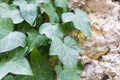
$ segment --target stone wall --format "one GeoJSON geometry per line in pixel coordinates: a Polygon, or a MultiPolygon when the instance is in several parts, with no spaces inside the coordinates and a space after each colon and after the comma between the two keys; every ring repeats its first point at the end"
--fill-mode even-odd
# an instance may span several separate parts
{"type": "Polygon", "coordinates": [[[81,75],[81,79],[84,80],[120,80],[120,7],[119,3],[112,2],[111,0],[70,0],[70,2],[69,7],[71,8],[75,8],[75,7],[83,9],[87,11],[88,13],[89,19],[91,24],[92,32],[92,38],[88,38],[84,41],[82,45],[81,45],[83,50],[80,54],[80,60],[84,65],[85,68],[82,74],[81,75]]]}

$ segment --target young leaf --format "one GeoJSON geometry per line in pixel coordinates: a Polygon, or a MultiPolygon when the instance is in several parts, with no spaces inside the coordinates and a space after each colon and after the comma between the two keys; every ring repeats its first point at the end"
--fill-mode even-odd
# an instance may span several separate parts
{"type": "Polygon", "coordinates": [[[30,56],[31,60],[30,58],[30,63],[32,67],[34,75],[32,76],[19,76],[15,79],[18,80],[55,80],[53,78],[53,74],[50,68],[51,66],[46,62],[48,61],[44,60],[44,56],[45,58],[46,56],[41,55],[39,51],[38,50],[34,48],[30,56]]]}
{"type": "Polygon", "coordinates": [[[1,18],[0,21],[0,53],[15,49],[16,48],[20,46],[24,47],[25,45],[25,41],[26,37],[24,33],[16,31],[13,31],[14,27],[11,19],[7,18],[3,18],[5,19],[1,18]]]}
{"type": "Polygon", "coordinates": [[[80,49],[81,51],[79,43],[78,44],[75,40],[68,36],[68,37],[65,38],[63,42],[62,41],[62,40],[57,37],[52,38],[52,41],[50,49],[50,55],[58,55],[59,58],[62,63],[69,68],[72,69],[76,67],[78,60],[80,49]]]}
{"type": "Polygon", "coordinates": [[[0,3],[0,15],[1,17],[10,18],[12,19],[14,24],[21,23],[23,20],[23,18],[22,18],[18,9],[16,9],[16,7],[12,5],[8,5],[4,3],[0,3]]]}
{"type": "Polygon", "coordinates": [[[80,77],[79,73],[76,72],[78,72],[75,68],[74,72],[71,72],[69,69],[65,68],[64,71],[60,65],[57,65],[55,68],[55,70],[57,74],[57,80],[80,80],[80,77]]]}
{"type": "Polygon", "coordinates": [[[81,10],[77,9],[74,10],[75,13],[69,12],[64,13],[62,14],[62,18],[63,22],[68,22],[72,21],[76,29],[80,30],[86,35],[90,37],[91,35],[91,30],[89,21],[87,15],[87,13],[81,10]]]}
{"type": "Polygon", "coordinates": [[[55,13],[55,9],[51,3],[48,3],[44,4],[42,7],[41,5],[41,10],[43,14],[45,12],[49,17],[50,22],[53,23],[58,23],[59,22],[59,18],[56,12],[55,13]]]}
{"type": "Polygon", "coordinates": [[[56,23],[57,24],[45,23],[44,24],[40,26],[39,32],[40,34],[44,34],[49,38],[51,39],[53,36],[57,36],[61,38],[63,38],[63,33],[62,33],[60,28],[60,24],[56,23]]]}
{"type": "Polygon", "coordinates": [[[58,8],[59,7],[63,8],[64,12],[68,11],[68,0],[55,0],[55,4],[58,8]]]}
{"type": "Polygon", "coordinates": [[[37,5],[32,3],[28,4],[26,0],[14,0],[14,4],[18,5],[20,7],[20,11],[22,16],[25,20],[26,21],[32,26],[37,16],[37,5]]]}
{"type": "Polygon", "coordinates": [[[48,40],[44,35],[40,35],[39,32],[34,29],[32,29],[26,34],[28,34],[27,43],[28,41],[27,46],[29,47],[29,51],[32,51],[33,48],[36,48],[40,46],[41,45],[47,45],[48,40]]]}
{"type": "Polygon", "coordinates": [[[32,71],[31,70],[28,62],[25,58],[24,56],[28,48],[22,49],[23,48],[18,48],[14,50],[9,52],[3,53],[7,55],[9,59],[7,60],[1,60],[0,65],[0,79],[1,79],[6,75],[9,73],[17,74],[22,75],[32,75],[32,71]]]}

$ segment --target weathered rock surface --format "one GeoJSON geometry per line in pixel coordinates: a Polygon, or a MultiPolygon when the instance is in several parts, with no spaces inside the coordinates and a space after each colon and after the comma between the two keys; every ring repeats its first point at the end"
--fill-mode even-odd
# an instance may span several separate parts
{"type": "Polygon", "coordinates": [[[120,80],[120,6],[119,2],[113,2],[110,0],[71,0],[70,3],[70,7],[75,8],[73,7],[78,7],[86,10],[88,13],[92,29],[92,38],[88,38],[83,42],[81,46],[82,46],[83,50],[80,55],[80,60],[85,66],[85,68],[82,74],[81,75],[81,79],[84,80],[120,80]]]}

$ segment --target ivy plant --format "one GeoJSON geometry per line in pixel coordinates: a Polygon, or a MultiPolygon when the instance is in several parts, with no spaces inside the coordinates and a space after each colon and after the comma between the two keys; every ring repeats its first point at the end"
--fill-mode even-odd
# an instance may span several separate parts
{"type": "Polygon", "coordinates": [[[0,0],[0,80],[80,80],[80,74],[83,68],[83,67],[78,60],[81,49],[79,42],[70,33],[75,30],[81,31],[85,36],[91,37],[91,30],[90,25],[87,14],[85,11],[78,9],[69,10],[68,5],[68,1],[66,0],[0,0]]]}

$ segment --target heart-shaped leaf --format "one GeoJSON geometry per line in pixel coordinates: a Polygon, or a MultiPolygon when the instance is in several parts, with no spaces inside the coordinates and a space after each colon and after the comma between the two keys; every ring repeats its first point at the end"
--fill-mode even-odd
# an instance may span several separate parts
{"type": "Polygon", "coordinates": [[[57,36],[61,38],[63,38],[63,34],[61,28],[60,29],[60,24],[55,23],[57,24],[45,23],[44,24],[40,26],[39,33],[41,34],[45,34],[47,37],[51,39],[53,36],[57,36]]]}
{"type": "Polygon", "coordinates": [[[25,20],[26,21],[32,26],[37,16],[37,5],[32,3],[30,3],[28,4],[26,0],[14,0],[14,4],[18,5],[20,7],[20,11],[22,16],[25,20]]]}
{"type": "Polygon", "coordinates": [[[43,58],[47,56],[43,55],[41,55],[41,54],[38,50],[34,48],[30,56],[31,57],[30,62],[30,66],[31,64],[34,75],[32,76],[20,76],[16,77],[16,80],[55,80],[53,78],[53,74],[50,67],[51,67],[50,64],[47,63],[46,59],[43,58]]]}
{"type": "Polygon", "coordinates": [[[23,48],[18,48],[14,50],[9,52],[4,53],[3,55],[6,54],[8,58],[9,59],[2,59],[0,63],[0,79],[1,79],[6,75],[9,73],[17,74],[22,75],[32,75],[32,70],[31,70],[28,62],[25,58],[24,56],[28,48],[22,49],[23,48]]]}
{"type": "Polygon", "coordinates": [[[91,26],[88,19],[87,13],[79,9],[75,9],[74,12],[76,13],[68,12],[62,14],[62,18],[63,22],[68,22],[72,21],[76,29],[80,30],[86,35],[90,37],[91,35],[91,30],[90,26],[91,26]]]}
{"type": "Polygon", "coordinates": [[[3,52],[4,52],[15,49],[16,48],[19,46],[20,46],[24,47],[25,45],[25,43],[26,37],[24,33],[16,31],[13,31],[14,27],[11,19],[5,18],[3,19],[2,17],[0,20],[0,53],[3,52]]]}
{"type": "Polygon", "coordinates": [[[50,55],[58,55],[59,58],[62,63],[69,68],[72,69],[76,67],[78,60],[80,50],[81,51],[79,43],[78,44],[75,40],[68,36],[68,37],[65,38],[63,42],[60,38],[56,37],[52,38],[52,41],[50,49],[50,55]]]}
{"type": "Polygon", "coordinates": [[[68,69],[67,68],[63,69],[62,68],[60,65],[57,65],[55,68],[57,75],[57,80],[80,80],[80,74],[79,74],[77,69],[73,69],[75,70],[72,72],[68,69]]]}
{"type": "Polygon", "coordinates": [[[24,20],[23,19],[20,14],[19,10],[17,9],[16,8],[14,5],[8,5],[4,3],[0,3],[0,15],[1,17],[10,18],[12,19],[14,24],[20,23],[24,20]]]}
{"type": "Polygon", "coordinates": [[[41,45],[47,45],[48,40],[44,35],[40,35],[39,32],[34,29],[32,29],[26,34],[28,34],[27,43],[28,41],[27,46],[29,47],[29,51],[32,51],[33,48],[36,48],[40,46],[41,45]]]}

